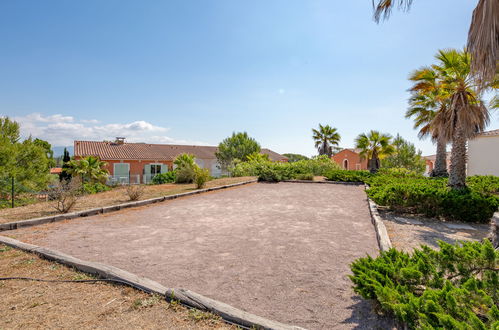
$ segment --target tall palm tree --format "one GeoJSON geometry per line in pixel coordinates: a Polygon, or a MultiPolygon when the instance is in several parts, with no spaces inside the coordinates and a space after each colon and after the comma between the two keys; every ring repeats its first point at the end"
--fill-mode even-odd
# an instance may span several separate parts
{"type": "MultiPolygon", "coordinates": [[[[472,71],[477,77],[481,87],[485,87],[485,85],[493,80],[496,73],[496,67],[499,60],[499,1],[495,0],[480,0],[474,10],[472,19],[468,35],[468,42],[467,47],[471,55],[472,60],[471,67],[472,71]]],[[[390,15],[392,9],[396,6],[403,10],[408,10],[414,0],[377,0],[377,5],[374,0],[373,3],[375,9],[374,18],[378,22],[382,19],[387,19],[390,15]]]]}
{"type": "Polygon", "coordinates": [[[107,178],[108,172],[104,167],[108,164],[102,161],[97,157],[92,156],[88,156],[78,160],[72,160],[68,163],[69,167],[65,170],[73,176],[78,175],[82,178],[82,183],[86,181],[96,182],[103,181],[107,178]]]}
{"type": "Polygon", "coordinates": [[[447,167],[447,154],[446,147],[447,143],[443,134],[439,134],[439,130],[433,121],[438,111],[444,111],[448,105],[448,97],[438,81],[438,75],[437,71],[430,67],[423,67],[413,72],[408,78],[415,83],[410,90],[412,95],[409,101],[409,107],[406,113],[406,118],[414,117],[414,128],[419,129],[418,138],[423,138],[430,136],[437,146],[435,165],[430,175],[436,177],[441,177],[448,176],[447,167]]]}
{"type": "Polygon", "coordinates": [[[357,148],[361,149],[360,156],[363,159],[368,159],[368,168],[371,173],[376,173],[380,166],[380,160],[394,153],[394,148],[391,142],[391,135],[387,134],[383,134],[375,130],[371,130],[368,134],[363,133],[358,136],[355,141],[357,148]]]}
{"type": "Polygon", "coordinates": [[[337,150],[341,137],[336,128],[334,128],[328,125],[322,126],[324,125],[319,124],[319,129],[312,129],[314,142],[315,142],[315,147],[318,149],[319,155],[326,155],[331,158],[334,150],[337,150]]]}
{"type": "Polygon", "coordinates": [[[436,56],[438,63],[432,67],[438,72],[439,80],[448,96],[449,104],[443,111],[438,111],[432,123],[439,128],[439,134],[442,134],[445,140],[452,141],[451,166],[448,185],[454,189],[460,189],[465,187],[466,171],[466,159],[467,153],[466,146],[467,140],[473,137],[484,130],[490,119],[488,110],[480,98],[481,95],[477,92],[477,83],[474,76],[471,72],[471,61],[470,54],[464,51],[460,51],[454,49],[440,50],[436,56]]]}

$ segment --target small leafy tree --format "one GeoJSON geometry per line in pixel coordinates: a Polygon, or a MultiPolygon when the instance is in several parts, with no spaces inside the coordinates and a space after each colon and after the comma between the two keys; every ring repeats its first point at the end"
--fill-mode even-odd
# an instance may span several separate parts
{"type": "Polygon", "coordinates": [[[288,153],[286,153],[282,155],[288,158],[288,162],[290,162],[290,163],[302,160],[306,160],[309,159],[308,157],[300,154],[288,153]]]}
{"type": "Polygon", "coordinates": [[[46,189],[49,178],[49,162],[45,149],[34,141],[31,137],[22,141],[20,137],[20,128],[18,123],[9,119],[8,117],[0,117],[0,191],[6,192],[10,192],[12,180],[15,180],[15,192],[21,191],[20,188],[24,191],[41,190],[46,189]]]}
{"type": "Polygon", "coordinates": [[[70,169],[71,167],[69,163],[71,159],[69,153],[66,148],[64,148],[63,157],[62,159],[63,163],[62,167],[62,171],[59,175],[59,180],[62,181],[67,181],[71,180],[72,176],[70,173],[70,169]]]}
{"type": "Polygon", "coordinates": [[[421,151],[417,150],[413,144],[405,140],[401,137],[398,134],[393,141],[394,152],[389,156],[381,161],[382,167],[389,168],[403,168],[422,174],[425,169],[425,162],[421,155],[421,151]]]}
{"type": "Polygon", "coordinates": [[[175,164],[177,168],[185,167],[186,166],[195,167],[196,165],[195,161],[195,157],[193,154],[183,153],[182,153],[175,158],[173,163],[175,164]]]}
{"type": "Polygon", "coordinates": [[[263,154],[255,152],[247,156],[247,161],[261,162],[264,161],[270,161],[270,159],[268,155],[267,154],[263,154]]]}
{"type": "Polygon", "coordinates": [[[228,169],[236,159],[243,161],[247,161],[248,156],[254,153],[259,153],[261,149],[260,145],[255,139],[250,137],[246,132],[242,132],[236,133],[234,132],[231,136],[223,140],[218,146],[218,150],[215,154],[219,163],[224,171],[228,169]]]}

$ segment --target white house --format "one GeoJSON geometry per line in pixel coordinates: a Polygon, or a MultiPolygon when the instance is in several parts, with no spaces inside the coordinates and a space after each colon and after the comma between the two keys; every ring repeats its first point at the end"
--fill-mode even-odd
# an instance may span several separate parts
{"type": "Polygon", "coordinates": [[[499,176],[499,129],[484,132],[473,139],[468,141],[468,153],[467,174],[468,176],[475,175],[492,175],[499,176]]]}

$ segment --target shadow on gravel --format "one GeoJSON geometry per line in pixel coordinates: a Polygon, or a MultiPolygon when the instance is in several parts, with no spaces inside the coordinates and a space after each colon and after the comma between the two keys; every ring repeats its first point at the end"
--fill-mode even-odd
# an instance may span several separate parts
{"type": "Polygon", "coordinates": [[[347,325],[353,329],[363,330],[366,329],[398,329],[396,322],[393,318],[385,315],[381,315],[377,314],[374,310],[374,304],[370,301],[364,299],[359,296],[356,296],[352,299],[356,302],[348,308],[351,312],[351,316],[340,323],[347,325]]]}

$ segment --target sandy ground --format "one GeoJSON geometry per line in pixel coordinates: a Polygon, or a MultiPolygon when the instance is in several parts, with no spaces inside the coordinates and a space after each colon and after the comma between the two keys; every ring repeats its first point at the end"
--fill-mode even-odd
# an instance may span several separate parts
{"type": "MultiPolygon", "coordinates": [[[[59,283],[48,283],[17,280],[0,281],[0,329],[53,329],[57,328],[76,329],[202,329],[210,328],[219,329],[236,329],[224,323],[217,317],[211,314],[185,308],[177,304],[169,304],[159,296],[149,295],[126,286],[107,284],[59,283]]],[[[42,259],[35,255],[15,250],[0,244],[0,277],[31,277],[55,280],[69,280],[92,279],[86,275],[59,264],[42,259]]]]}
{"type": "Polygon", "coordinates": [[[403,215],[387,211],[379,211],[387,230],[393,247],[404,250],[409,252],[423,244],[433,248],[438,248],[438,241],[441,240],[450,243],[454,243],[458,241],[480,241],[488,236],[491,225],[485,224],[479,224],[456,222],[446,222],[407,214],[403,215]]]}
{"type": "MultiPolygon", "coordinates": [[[[54,206],[54,202],[40,202],[20,207],[0,209],[0,223],[3,223],[18,220],[25,220],[33,218],[58,214],[54,206]]],[[[119,187],[110,191],[94,194],[84,196],[79,199],[71,212],[100,207],[109,206],[122,203],[129,201],[125,187],[119,187]]],[[[165,184],[161,185],[143,185],[144,192],[139,200],[141,200],[169,195],[195,190],[195,184],[165,184]]],[[[251,180],[256,178],[250,177],[235,177],[233,178],[227,178],[217,179],[210,181],[206,184],[207,188],[251,180]]]]}
{"type": "Polygon", "coordinates": [[[2,233],[21,240],[45,246],[88,260],[110,264],[157,281],[168,287],[184,287],[258,315],[286,323],[314,329],[359,329],[388,328],[386,321],[373,314],[370,303],[357,297],[351,288],[349,264],[355,259],[369,254],[376,255],[378,250],[363,188],[358,186],[285,183],[267,184],[260,183],[166,202],[161,204],[69,221],[22,229],[2,233]]]}

